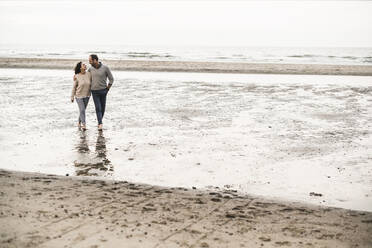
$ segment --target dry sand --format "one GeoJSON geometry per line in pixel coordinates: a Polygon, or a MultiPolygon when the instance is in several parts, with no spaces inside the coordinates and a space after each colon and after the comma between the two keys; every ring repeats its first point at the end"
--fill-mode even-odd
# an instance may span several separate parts
{"type": "Polygon", "coordinates": [[[105,181],[29,173],[12,172],[0,170],[1,201],[0,206],[0,247],[7,247],[290,247],[372,247],[372,213],[330,208],[287,202],[282,202],[249,196],[241,196],[232,191],[200,191],[196,189],[166,188],[140,184],[134,184],[123,181],[105,181]]]}
{"type": "MultiPolygon", "coordinates": [[[[269,74],[299,74],[322,75],[345,75],[372,76],[372,66],[356,65],[330,65],[308,64],[280,64],[258,63],[243,63],[221,62],[203,62],[181,61],[155,61],[133,60],[104,60],[103,62],[110,66],[110,68],[114,70],[137,71],[156,71],[179,72],[203,72],[226,73],[246,73],[269,74]]],[[[64,59],[30,58],[0,58],[0,68],[37,68],[60,69],[72,69],[79,59],[64,59]]]]}

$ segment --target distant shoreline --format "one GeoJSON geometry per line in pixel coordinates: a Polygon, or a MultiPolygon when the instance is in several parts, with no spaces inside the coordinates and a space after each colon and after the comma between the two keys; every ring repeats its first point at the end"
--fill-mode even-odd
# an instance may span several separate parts
{"type": "MultiPolygon", "coordinates": [[[[251,74],[286,74],[309,75],[342,75],[365,76],[372,76],[372,66],[364,65],[346,65],[312,64],[286,64],[264,63],[219,62],[204,62],[182,61],[162,61],[140,60],[103,60],[103,63],[107,64],[112,70],[129,71],[177,72],[190,72],[213,73],[228,73],[251,74]]],[[[74,65],[80,60],[76,59],[65,59],[43,58],[0,58],[0,68],[18,68],[41,69],[73,69],[74,65]]]]}

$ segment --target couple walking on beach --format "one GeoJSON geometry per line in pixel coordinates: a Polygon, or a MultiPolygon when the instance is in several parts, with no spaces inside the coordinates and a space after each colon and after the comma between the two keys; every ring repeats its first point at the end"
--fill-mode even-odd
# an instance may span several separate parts
{"type": "Polygon", "coordinates": [[[106,104],[106,98],[107,94],[111,87],[113,83],[114,79],[110,70],[108,67],[99,62],[97,55],[91,54],[89,57],[89,63],[91,66],[88,70],[85,64],[81,62],[77,63],[75,67],[75,74],[72,81],[74,81],[71,96],[71,102],[74,102],[75,98],[79,109],[78,125],[81,129],[86,130],[86,109],[91,95],[93,96],[93,100],[95,105],[95,109],[98,123],[98,129],[100,132],[103,128],[102,120],[105,112],[106,104]],[[107,78],[109,82],[107,85],[107,78]]]}

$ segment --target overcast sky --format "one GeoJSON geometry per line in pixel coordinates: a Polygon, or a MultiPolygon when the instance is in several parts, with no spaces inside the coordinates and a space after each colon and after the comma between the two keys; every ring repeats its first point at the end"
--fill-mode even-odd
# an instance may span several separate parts
{"type": "Polygon", "coordinates": [[[0,44],[58,44],[145,45],[186,45],[229,46],[330,46],[347,47],[372,46],[372,1],[214,1],[141,1],[115,1],[0,1],[0,44]]]}

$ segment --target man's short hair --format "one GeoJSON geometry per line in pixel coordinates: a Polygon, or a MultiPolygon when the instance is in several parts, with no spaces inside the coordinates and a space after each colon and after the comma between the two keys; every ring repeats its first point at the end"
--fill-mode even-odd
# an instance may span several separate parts
{"type": "Polygon", "coordinates": [[[98,62],[98,56],[96,54],[92,54],[89,56],[93,59],[91,60],[97,60],[98,62]]]}

